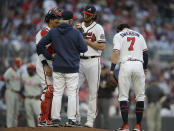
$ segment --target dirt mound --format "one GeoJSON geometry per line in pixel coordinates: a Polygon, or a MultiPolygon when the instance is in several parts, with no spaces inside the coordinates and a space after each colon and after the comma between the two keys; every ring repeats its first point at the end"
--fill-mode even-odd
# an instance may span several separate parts
{"type": "Polygon", "coordinates": [[[78,127],[71,127],[73,128],[69,127],[63,127],[59,128],[55,127],[20,127],[16,128],[0,128],[0,131],[110,131],[112,130],[108,130],[93,128],[78,127]]]}

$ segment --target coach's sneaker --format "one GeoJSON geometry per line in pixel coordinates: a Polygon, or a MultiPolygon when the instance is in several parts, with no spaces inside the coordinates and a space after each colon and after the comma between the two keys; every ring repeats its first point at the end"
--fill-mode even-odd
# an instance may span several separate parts
{"type": "Polygon", "coordinates": [[[52,122],[49,120],[45,120],[43,121],[39,121],[38,125],[39,127],[48,126],[52,126],[52,122]]]}
{"type": "Polygon", "coordinates": [[[117,129],[117,131],[129,131],[129,128],[128,124],[124,124],[122,127],[122,128],[117,129]]]}
{"type": "Polygon", "coordinates": [[[74,120],[68,119],[68,123],[67,121],[65,125],[67,127],[77,127],[78,125],[78,123],[73,121],[74,120]]]}
{"type": "Polygon", "coordinates": [[[61,127],[62,125],[61,126],[61,121],[59,119],[55,119],[50,122],[52,122],[51,126],[57,127],[61,127]]]}
{"type": "Polygon", "coordinates": [[[87,121],[84,126],[89,128],[93,128],[93,122],[87,121]]]}
{"type": "Polygon", "coordinates": [[[142,124],[136,124],[136,125],[133,131],[143,131],[145,130],[142,130],[141,125],[142,124]]]}

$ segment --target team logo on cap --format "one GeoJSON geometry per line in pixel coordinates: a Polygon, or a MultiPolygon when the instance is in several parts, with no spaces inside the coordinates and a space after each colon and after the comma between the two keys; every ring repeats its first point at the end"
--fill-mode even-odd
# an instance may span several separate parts
{"type": "Polygon", "coordinates": [[[88,9],[87,10],[87,11],[91,11],[91,8],[90,8],[88,9]]]}

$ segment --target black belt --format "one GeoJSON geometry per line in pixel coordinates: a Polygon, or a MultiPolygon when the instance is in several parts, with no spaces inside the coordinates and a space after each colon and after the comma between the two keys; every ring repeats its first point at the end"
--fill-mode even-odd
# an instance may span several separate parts
{"type": "Polygon", "coordinates": [[[80,56],[80,59],[88,59],[100,57],[101,56],[80,56]]]}
{"type": "Polygon", "coordinates": [[[138,61],[143,62],[141,60],[135,59],[131,59],[131,58],[126,61],[138,61]]]}

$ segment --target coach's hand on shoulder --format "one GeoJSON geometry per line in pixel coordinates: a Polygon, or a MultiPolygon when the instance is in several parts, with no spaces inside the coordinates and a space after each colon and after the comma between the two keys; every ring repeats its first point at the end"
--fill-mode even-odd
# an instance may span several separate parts
{"type": "Polygon", "coordinates": [[[51,68],[47,65],[44,66],[44,70],[46,74],[46,75],[51,77],[52,76],[52,72],[51,68]]]}

